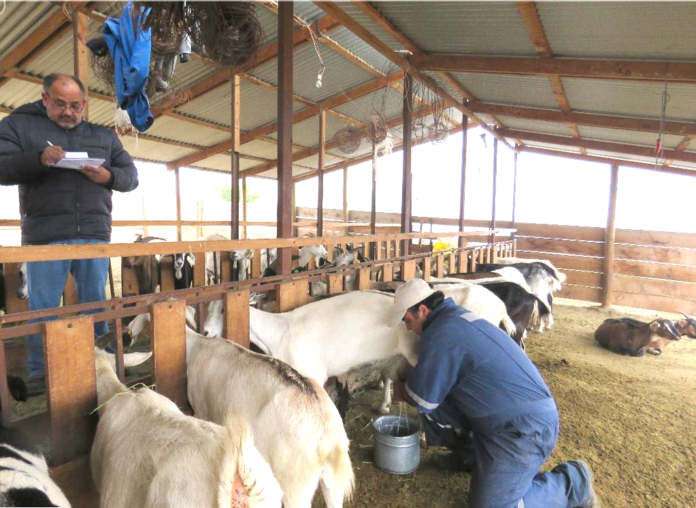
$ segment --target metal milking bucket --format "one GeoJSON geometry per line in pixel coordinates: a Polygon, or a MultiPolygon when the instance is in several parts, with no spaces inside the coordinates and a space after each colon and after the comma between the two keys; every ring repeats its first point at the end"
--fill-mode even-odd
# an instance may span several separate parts
{"type": "Polygon", "coordinates": [[[375,430],[374,439],[374,463],[377,468],[385,472],[398,475],[411,473],[418,468],[420,461],[420,445],[419,440],[420,426],[417,420],[404,416],[387,415],[378,418],[372,422],[375,430]]]}

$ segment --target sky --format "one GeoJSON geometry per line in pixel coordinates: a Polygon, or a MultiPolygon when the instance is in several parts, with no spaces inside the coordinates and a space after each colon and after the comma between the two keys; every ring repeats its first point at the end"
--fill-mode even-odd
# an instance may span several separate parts
{"type": "MultiPolygon", "coordinates": [[[[608,213],[610,170],[609,165],[526,153],[518,155],[517,222],[605,227],[608,213]]],[[[616,228],[696,233],[696,225],[690,213],[696,190],[696,178],[622,167],[620,173],[616,228]]],[[[438,144],[428,143],[413,149],[413,215],[458,218],[461,168],[462,134],[457,134],[438,144]]],[[[175,220],[176,216],[174,173],[162,165],[138,162],[140,186],[131,193],[114,193],[114,220],[141,220],[145,215],[152,220],[175,220]]],[[[490,219],[492,206],[493,150],[492,136],[477,128],[468,132],[466,215],[467,219],[490,219]]],[[[215,187],[229,185],[228,175],[183,168],[181,172],[182,204],[182,220],[196,220],[199,203],[203,203],[203,220],[229,220],[230,204],[220,199],[215,187]]],[[[378,158],[377,207],[379,212],[400,213],[401,207],[402,152],[378,158]]],[[[498,161],[497,220],[510,220],[512,212],[513,176],[513,152],[500,142],[498,161]]],[[[275,221],[277,210],[276,181],[268,179],[248,178],[248,192],[259,194],[259,201],[248,205],[249,221],[275,221]]],[[[369,211],[371,203],[371,163],[367,162],[349,169],[348,209],[369,211]]],[[[342,170],[325,175],[324,208],[342,209],[342,170]]],[[[0,186],[0,219],[19,219],[17,186],[0,186]]],[[[317,207],[317,180],[311,179],[297,184],[296,206],[317,207]]],[[[0,231],[0,245],[18,245],[19,235],[0,231]]],[[[258,228],[257,233],[274,236],[274,229],[258,228]]],[[[134,234],[130,231],[118,241],[129,241],[134,234]]]]}

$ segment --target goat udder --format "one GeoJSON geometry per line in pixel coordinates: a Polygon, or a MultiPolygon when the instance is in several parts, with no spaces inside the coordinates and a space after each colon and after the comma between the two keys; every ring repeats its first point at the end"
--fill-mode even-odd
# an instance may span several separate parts
{"type": "Polygon", "coordinates": [[[239,476],[236,476],[232,486],[231,508],[248,508],[249,504],[248,496],[245,488],[239,476]]]}

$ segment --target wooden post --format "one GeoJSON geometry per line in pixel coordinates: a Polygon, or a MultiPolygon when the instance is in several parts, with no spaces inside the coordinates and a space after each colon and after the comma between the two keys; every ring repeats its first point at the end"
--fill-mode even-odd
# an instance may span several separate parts
{"type": "Polygon", "coordinates": [[[605,232],[604,265],[602,305],[606,309],[611,309],[613,302],[613,279],[614,265],[615,243],[615,230],[616,208],[618,191],[619,169],[618,163],[611,166],[611,176],[610,199],[607,226],[605,232]]]}
{"type": "Polygon", "coordinates": [[[152,317],[151,328],[155,383],[157,392],[172,400],[180,408],[186,408],[187,402],[186,339],[185,333],[186,321],[185,312],[187,303],[183,300],[169,301],[152,304],[150,312],[152,317]]]}
{"type": "MultiPolygon", "coordinates": [[[[465,114],[462,115],[462,126],[463,130],[462,135],[462,150],[461,173],[460,204],[459,227],[459,231],[463,233],[465,226],[465,213],[466,181],[467,144],[468,126],[468,116],[465,114]]],[[[466,244],[466,239],[461,235],[458,240],[459,248],[463,248],[466,244]]],[[[461,264],[463,259],[460,255],[459,271],[464,272],[465,267],[461,264]]],[[[432,223],[431,225],[431,232],[432,230],[432,223]]]]}
{"type": "Polygon", "coordinates": [[[47,396],[51,426],[51,459],[52,465],[64,464],[80,456],[89,454],[96,426],[96,415],[90,415],[97,403],[94,340],[94,322],[91,316],[81,316],[44,323],[46,376],[47,396]]]}
{"type": "Polygon", "coordinates": [[[449,275],[453,275],[453,274],[457,273],[456,259],[456,255],[453,251],[448,254],[448,265],[449,275]]]}
{"type": "Polygon", "coordinates": [[[300,279],[295,281],[279,284],[277,293],[278,299],[278,312],[287,312],[303,305],[308,301],[308,283],[307,279],[300,279]]]}
{"type": "MultiPolygon", "coordinates": [[[[88,29],[88,16],[84,13],[74,9],[72,13],[73,27],[73,45],[74,75],[78,77],[84,86],[85,90],[89,90],[89,61],[88,56],[89,52],[86,44],[89,32],[88,29]]],[[[89,118],[89,95],[87,92],[84,97],[85,101],[85,106],[82,117],[86,122],[89,118]]]]}
{"type": "Polygon", "coordinates": [[[436,258],[436,277],[439,278],[443,278],[444,276],[444,256],[443,254],[439,254],[436,258]]]}
{"type": "Polygon", "coordinates": [[[225,337],[230,340],[250,350],[249,321],[249,290],[240,290],[227,292],[224,297],[225,323],[225,337]]]}
{"type": "Polygon", "coordinates": [[[143,226],[143,236],[145,237],[149,236],[149,227],[146,222],[147,222],[148,216],[147,218],[147,213],[146,198],[142,196],[142,218],[145,223],[143,226]]]}
{"type": "MultiPolygon", "coordinates": [[[[348,206],[348,171],[349,167],[346,165],[343,171],[343,223],[349,223],[348,206]]],[[[343,236],[348,232],[345,228],[343,231],[343,236]]]]}
{"type": "Polygon", "coordinates": [[[386,263],[382,265],[382,282],[389,282],[393,280],[393,263],[386,263]]]}
{"type": "Polygon", "coordinates": [[[242,177],[242,211],[244,224],[243,229],[243,238],[246,239],[248,238],[248,233],[247,224],[248,220],[247,211],[247,181],[246,177],[242,177]]]}
{"type": "MultiPolygon", "coordinates": [[[[407,73],[404,77],[404,84],[403,107],[402,113],[403,117],[403,170],[402,193],[401,228],[401,233],[407,233],[411,232],[411,210],[412,188],[411,156],[412,126],[413,90],[413,79],[411,75],[407,73]]],[[[404,256],[409,255],[410,240],[404,240],[402,243],[402,252],[404,256]]]]}
{"type": "MultiPolygon", "coordinates": [[[[11,412],[9,387],[7,381],[7,365],[6,361],[4,341],[0,341],[0,417],[3,426],[10,426],[11,422],[11,412]]],[[[0,328],[2,328],[2,324],[0,321],[0,328]]]]}
{"type": "Polygon", "coordinates": [[[177,226],[177,241],[182,241],[182,227],[180,223],[182,219],[181,202],[181,196],[180,173],[180,169],[175,167],[176,200],[176,213],[178,225],[177,226]]]}
{"type": "Polygon", "coordinates": [[[344,280],[342,274],[329,274],[328,277],[328,291],[329,295],[337,294],[343,292],[343,288],[344,280]]]}
{"type": "Polygon", "coordinates": [[[197,204],[197,220],[199,224],[197,226],[197,238],[202,238],[203,236],[203,226],[199,223],[203,221],[203,216],[204,212],[203,203],[202,201],[198,201],[197,204]]]}
{"type": "Polygon", "coordinates": [[[401,268],[401,279],[405,281],[411,280],[411,279],[415,278],[416,272],[415,267],[416,269],[416,260],[409,260],[405,261],[402,261],[401,268]]]}
{"type": "Polygon", "coordinates": [[[63,306],[75,305],[79,303],[77,289],[75,280],[72,274],[68,273],[64,289],[63,296],[63,306]]]}
{"type": "MultiPolygon", "coordinates": [[[[516,202],[517,180],[518,155],[517,145],[515,145],[514,159],[513,164],[514,171],[513,182],[513,190],[512,213],[512,230],[516,229],[516,202]]],[[[513,231],[511,234],[511,240],[514,240],[516,233],[513,231]]]]}
{"type": "Polygon", "coordinates": [[[173,256],[161,256],[159,265],[160,275],[160,288],[161,292],[171,291],[175,290],[175,277],[173,263],[173,256]]]}
{"type": "MultiPolygon", "coordinates": [[[[496,226],[496,208],[497,186],[497,171],[498,149],[498,139],[494,137],[493,142],[493,178],[492,201],[491,229],[494,230],[496,226]]],[[[495,234],[491,233],[489,240],[489,244],[495,243],[495,234]]]]}
{"type": "Polygon", "coordinates": [[[318,165],[318,173],[317,171],[318,185],[317,214],[317,227],[316,235],[319,237],[323,236],[323,212],[324,190],[324,175],[325,155],[326,123],[326,111],[321,107],[319,118],[319,142],[318,165]]]}
{"type": "Polygon", "coordinates": [[[371,268],[362,268],[358,270],[358,290],[363,291],[361,290],[366,290],[370,288],[370,280],[371,268]]]}
{"type": "MultiPolygon", "coordinates": [[[[277,219],[277,238],[290,238],[292,234],[292,219],[294,212],[292,208],[292,156],[293,78],[293,37],[294,21],[293,17],[294,1],[286,1],[278,3],[278,96],[277,109],[278,138],[277,153],[278,204],[277,219]]],[[[291,270],[291,249],[278,249],[279,274],[288,274],[291,270]]]]}
{"type": "Polygon", "coordinates": [[[427,282],[430,281],[431,277],[431,259],[433,258],[428,257],[423,259],[423,280],[427,282]]]}
{"type": "MultiPolygon", "coordinates": [[[[251,261],[251,278],[259,278],[261,275],[261,249],[254,249],[254,255],[251,261]]],[[[268,252],[266,254],[268,257],[268,252]]]]}
{"type": "MultiPolygon", "coordinates": [[[[377,148],[375,142],[372,145],[372,184],[370,225],[370,235],[376,235],[376,212],[377,172],[377,148]]],[[[369,253],[370,254],[364,253],[372,259],[376,259],[374,248],[373,246],[369,253]]]]}
{"type": "Polygon", "coordinates": [[[231,218],[230,222],[231,234],[230,239],[235,240],[239,240],[239,215],[240,195],[239,191],[240,151],[240,121],[241,103],[240,99],[241,91],[240,75],[234,73],[231,78],[231,127],[232,131],[231,136],[232,145],[231,158],[231,218]]]}
{"type": "Polygon", "coordinates": [[[472,250],[471,252],[470,250],[470,272],[475,274],[476,270],[477,260],[476,252],[472,250]]]}

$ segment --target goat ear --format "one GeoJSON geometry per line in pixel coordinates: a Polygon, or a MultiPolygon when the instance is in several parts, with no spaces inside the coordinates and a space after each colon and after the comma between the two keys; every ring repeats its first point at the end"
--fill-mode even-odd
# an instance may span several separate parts
{"type": "Polygon", "coordinates": [[[152,352],[143,352],[139,353],[130,353],[124,354],[124,367],[131,367],[136,366],[145,362],[152,356],[152,352]]]}
{"type": "Polygon", "coordinates": [[[95,347],[100,348],[98,349],[104,350],[112,339],[114,338],[113,332],[110,331],[106,333],[102,335],[101,335],[95,339],[95,347]]]}
{"type": "Polygon", "coordinates": [[[196,259],[194,254],[188,254],[187,258],[189,263],[192,267],[195,266],[196,259]]]}

